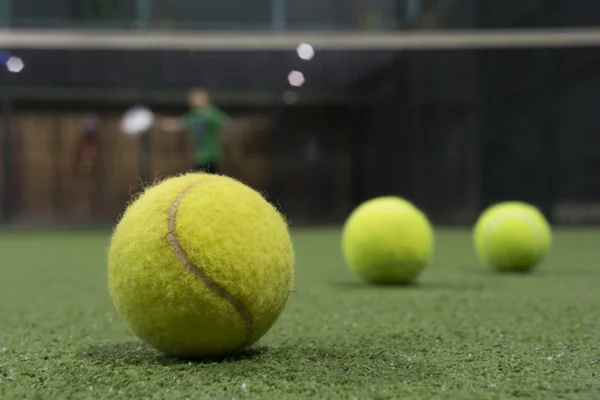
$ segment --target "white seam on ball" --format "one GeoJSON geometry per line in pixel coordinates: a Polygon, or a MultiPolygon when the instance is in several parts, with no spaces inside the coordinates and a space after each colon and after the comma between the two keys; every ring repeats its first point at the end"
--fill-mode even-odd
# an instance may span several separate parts
{"type": "Polygon", "coordinates": [[[535,219],[528,215],[522,212],[512,212],[511,214],[497,217],[493,219],[486,230],[484,237],[484,241],[485,243],[484,247],[489,254],[491,236],[494,228],[501,223],[506,221],[510,219],[516,219],[526,223],[531,230],[536,240],[537,248],[538,253],[542,254],[543,242],[543,234],[540,229],[539,225],[535,219]]]}

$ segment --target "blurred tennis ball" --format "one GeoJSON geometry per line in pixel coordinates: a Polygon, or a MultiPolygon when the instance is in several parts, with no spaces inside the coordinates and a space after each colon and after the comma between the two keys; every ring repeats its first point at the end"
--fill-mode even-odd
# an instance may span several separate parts
{"type": "Polygon", "coordinates": [[[404,284],[409,283],[417,279],[432,257],[434,240],[432,227],[425,214],[407,200],[391,196],[387,196],[368,200],[356,208],[348,218],[343,228],[342,241],[342,249],[345,260],[349,267],[360,277],[370,283],[404,284]]]}
{"type": "Polygon", "coordinates": [[[232,178],[204,173],[192,173],[168,179],[148,189],[128,207],[112,236],[108,257],[109,289],[117,310],[138,337],[166,354],[184,357],[196,357],[226,355],[252,345],[268,331],[283,310],[292,287],[294,254],[286,222],[280,213],[257,192],[232,178]]]}
{"type": "Polygon", "coordinates": [[[527,271],[532,269],[544,259],[550,250],[552,238],[551,227],[541,212],[535,207],[529,204],[515,201],[496,204],[484,211],[479,218],[474,229],[474,243],[477,254],[482,262],[498,270],[511,271],[527,271]]]}

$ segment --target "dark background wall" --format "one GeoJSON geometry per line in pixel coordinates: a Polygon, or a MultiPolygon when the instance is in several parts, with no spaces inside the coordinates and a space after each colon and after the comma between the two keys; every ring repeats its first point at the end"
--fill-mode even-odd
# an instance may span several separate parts
{"type": "MultiPolygon", "coordinates": [[[[285,202],[289,215],[308,223],[338,223],[359,202],[378,195],[399,194],[418,202],[437,222],[460,223],[470,222],[484,206],[497,201],[517,198],[538,204],[551,218],[556,207],[566,202],[600,203],[600,141],[596,132],[600,116],[600,50],[596,48],[567,49],[517,49],[430,51],[319,51],[313,62],[300,62],[293,50],[276,52],[92,51],[14,50],[28,62],[21,74],[7,75],[3,83],[13,102],[12,110],[4,113],[5,126],[15,126],[13,139],[2,138],[3,154],[20,154],[7,164],[3,158],[3,182],[20,186],[19,191],[9,186],[4,192],[22,193],[32,176],[15,171],[47,171],[44,163],[60,164],[69,142],[58,126],[69,126],[68,131],[76,131],[76,120],[87,111],[103,112],[109,128],[113,152],[123,149],[115,123],[124,109],[137,101],[164,113],[184,112],[186,89],[200,84],[212,90],[218,103],[241,119],[254,116],[268,122],[268,136],[251,129],[244,140],[248,156],[244,165],[232,166],[232,175],[253,171],[246,179],[285,202]],[[281,96],[289,88],[285,78],[291,69],[302,69],[307,79],[294,106],[284,105],[281,96]]],[[[412,22],[424,28],[457,28],[571,26],[593,26],[600,20],[599,3],[588,0],[577,2],[510,0],[510,6],[501,7],[497,1],[422,1],[420,19],[412,22]]],[[[310,23],[348,28],[374,10],[384,11],[380,26],[391,28],[406,21],[407,1],[304,2],[289,0],[286,11],[290,28],[310,23]]],[[[205,3],[170,2],[154,1],[151,18],[165,17],[186,23],[239,22],[241,28],[270,23],[273,11],[271,2],[260,1],[250,8],[225,1],[208,8],[205,3]]],[[[13,3],[16,21],[55,20],[67,17],[102,15],[129,23],[138,10],[136,2],[96,3],[84,13],[77,2],[38,2],[30,0],[13,3]]],[[[128,158],[132,177],[141,171],[146,159],[155,160],[146,174],[170,173],[184,167],[173,160],[184,160],[187,149],[183,144],[163,144],[168,151],[160,152],[162,136],[155,132],[155,151],[139,144],[138,157],[128,158]]]]}

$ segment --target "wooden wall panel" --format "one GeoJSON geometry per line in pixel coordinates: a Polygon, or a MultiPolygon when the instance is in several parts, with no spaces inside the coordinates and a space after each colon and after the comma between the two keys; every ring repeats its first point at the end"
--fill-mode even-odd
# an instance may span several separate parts
{"type": "MultiPolygon", "coordinates": [[[[59,223],[115,223],[133,196],[142,189],[140,165],[143,148],[142,137],[125,135],[119,130],[120,114],[100,115],[100,138],[102,149],[102,168],[96,177],[83,177],[76,174],[74,168],[76,145],[83,132],[83,113],[57,113],[29,112],[19,114],[14,118],[15,132],[19,142],[15,156],[15,183],[13,188],[16,192],[15,220],[38,223],[50,222],[59,223]]],[[[272,154],[267,145],[269,130],[264,117],[240,117],[235,129],[224,137],[224,157],[221,172],[235,177],[258,190],[263,191],[269,189],[273,176],[272,154]]],[[[150,145],[148,180],[153,181],[188,171],[194,166],[194,145],[191,135],[184,133],[172,134],[156,130],[150,133],[148,138],[150,145]]]]}
{"type": "MultiPolygon", "coordinates": [[[[76,222],[92,222],[106,214],[103,208],[103,200],[105,192],[103,186],[104,170],[93,176],[81,176],[75,173],[75,157],[76,147],[83,132],[83,114],[66,114],[59,117],[60,145],[56,150],[55,157],[58,172],[55,185],[60,188],[59,200],[59,212],[61,219],[76,222]]],[[[101,122],[99,133],[101,142],[105,133],[101,122]]]]}
{"type": "Polygon", "coordinates": [[[105,118],[104,124],[106,135],[106,150],[105,154],[106,170],[105,184],[104,188],[107,207],[107,218],[112,221],[116,221],[133,195],[140,191],[142,184],[140,176],[140,156],[141,152],[140,137],[134,136],[128,136],[121,133],[119,129],[119,122],[120,116],[116,115],[112,115],[105,118]]]}
{"type": "Polygon", "coordinates": [[[4,178],[5,172],[4,167],[4,163],[3,154],[5,142],[4,137],[4,129],[2,117],[0,117],[0,219],[3,217],[2,212],[3,214],[4,205],[3,200],[4,202],[4,196],[6,188],[3,186],[5,185],[4,178]]]}
{"type": "Polygon", "coordinates": [[[228,134],[223,137],[224,152],[223,169],[224,173],[235,177],[257,190],[267,190],[271,184],[273,177],[273,155],[268,146],[270,131],[270,118],[261,116],[241,116],[235,118],[234,128],[228,134]]]}
{"type": "Polygon", "coordinates": [[[191,135],[184,132],[172,133],[166,132],[156,129],[150,133],[151,147],[150,169],[153,178],[160,179],[186,172],[192,169],[194,165],[194,144],[191,135]]]}
{"type": "Polygon", "coordinates": [[[51,113],[26,113],[19,115],[16,119],[15,133],[19,136],[20,146],[20,152],[17,156],[17,167],[19,174],[19,192],[17,196],[16,213],[17,218],[39,222],[53,222],[55,218],[55,161],[54,156],[57,137],[57,118],[51,113]]]}

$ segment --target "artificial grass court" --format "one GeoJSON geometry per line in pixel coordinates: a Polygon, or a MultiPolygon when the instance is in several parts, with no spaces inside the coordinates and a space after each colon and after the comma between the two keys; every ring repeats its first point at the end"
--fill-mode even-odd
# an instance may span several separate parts
{"type": "Polygon", "coordinates": [[[281,318],[257,346],[241,355],[200,361],[189,361],[165,357],[139,342],[125,327],[108,296],[105,263],[109,232],[0,233],[0,399],[92,399],[115,398],[172,399],[221,398],[225,399],[364,398],[382,399],[434,398],[455,399],[556,398],[565,399],[600,398],[600,316],[598,247],[600,230],[556,230],[551,257],[532,274],[498,274],[478,265],[468,230],[436,230],[436,256],[414,287],[367,286],[352,275],[342,262],[339,230],[293,230],[293,235],[297,258],[295,289],[281,318]]]}

